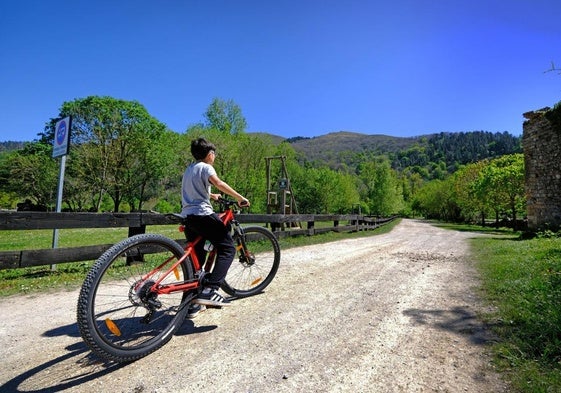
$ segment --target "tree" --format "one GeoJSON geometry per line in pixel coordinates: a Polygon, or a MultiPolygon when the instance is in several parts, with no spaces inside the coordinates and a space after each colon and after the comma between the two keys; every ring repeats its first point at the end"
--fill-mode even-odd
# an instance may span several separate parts
{"type": "Polygon", "coordinates": [[[561,75],[561,68],[558,68],[552,60],[550,69],[549,69],[544,72],[555,72],[561,75]]]}
{"type": "MultiPolygon", "coordinates": [[[[63,103],[58,117],[72,116],[71,143],[71,173],[85,184],[89,185],[97,211],[106,192],[114,202],[114,211],[120,211],[122,201],[128,201],[132,209],[140,209],[146,198],[146,188],[153,179],[157,179],[164,174],[171,158],[162,152],[166,151],[162,144],[166,141],[166,126],[150,116],[142,105],[135,101],[128,101],[107,97],[90,96],[86,98],[63,103]]],[[[51,142],[53,138],[56,119],[52,119],[42,135],[43,140],[51,142]]]]}
{"type": "Polygon", "coordinates": [[[245,132],[247,125],[246,121],[242,114],[241,108],[232,100],[225,101],[219,98],[215,98],[205,112],[205,117],[206,121],[205,126],[207,128],[214,129],[227,134],[237,134],[245,132]]]}
{"type": "Polygon", "coordinates": [[[410,202],[413,197],[422,186],[423,182],[423,177],[417,172],[412,171],[408,168],[400,173],[400,177],[402,185],[402,191],[404,202],[410,202]]]}
{"type": "Polygon", "coordinates": [[[513,222],[516,223],[517,216],[517,212],[525,210],[525,190],[524,159],[522,154],[507,155],[491,160],[488,165],[484,167],[474,185],[475,192],[479,198],[484,198],[490,203],[490,207],[495,211],[496,225],[499,226],[499,219],[502,212],[510,211],[513,222]]]}
{"type": "Polygon", "coordinates": [[[399,212],[403,205],[403,201],[402,188],[397,179],[397,175],[391,168],[389,160],[385,158],[381,158],[376,161],[365,162],[358,167],[359,177],[365,185],[365,192],[371,214],[386,216],[399,212]]]}
{"type": "Polygon", "coordinates": [[[457,202],[462,212],[463,217],[468,221],[475,221],[476,217],[479,217],[482,226],[484,226],[486,215],[489,210],[488,202],[483,195],[478,195],[476,183],[480,177],[483,170],[488,164],[488,160],[483,160],[478,162],[461,167],[458,171],[454,173],[453,178],[454,188],[457,202]]]}
{"type": "Polygon", "coordinates": [[[24,148],[7,156],[2,163],[2,169],[0,176],[3,185],[2,187],[5,192],[13,193],[23,199],[27,198],[39,205],[50,208],[54,205],[56,197],[58,170],[57,162],[51,157],[52,153],[52,145],[39,142],[27,143],[24,148]]]}
{"type": "Polygon", "coordinates": [[[451,221],[458,221],[460,217],[460,210],[457,204],[452,183],[453,179],[450,177],[445,180],[434,180],[426,183],[419,191],[415,197],[412,204],[412,209],[420,213],[425,217],[431,219],[437,219],[451,221]]]}
{"type": "Polygon", "coordinates": [[[333,170],[325,166],[318,168],[308,167],[292,173],[292,185],[293,191],[297,200],[298,208],[300,213],[339,213],[352,211],[354,205],[358,204],[360,199],[356,185],[355,178],[349,174],[342,172],[333,170]]]}

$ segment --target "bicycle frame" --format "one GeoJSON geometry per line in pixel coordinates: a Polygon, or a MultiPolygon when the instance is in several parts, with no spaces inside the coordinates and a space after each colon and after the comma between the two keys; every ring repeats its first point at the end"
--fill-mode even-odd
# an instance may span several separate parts
{"type": "MultiPolygon", "coordinates": [[[[190,256],[196,275],[201,272],[203,267],[208,272],[212,267],[215,258],[216,250],[211,251],[204,265],[198,259],[194,249],[195,245],[204,239],[199,236],[192,241],[187,243],[184,249],[185,253],[151,286],[150,291],[157,294],[168,294],[182,291],[184,292],[199,289],[201,284],[199,279],[194,281],[178,283],[162,284],[161,282],[173,272],[176,278],[179,278],[178,266],[190,256]]],[[[143,282],[145,282],[157,273],[173,259],[173,257],[165,261],[142,278],[135,289],[139,288],[143,282]]],[[[223,212],[219,213],[219,217],[223,222],[225,226],[236,220],[232,209],[228,208],[223,212]]]]}

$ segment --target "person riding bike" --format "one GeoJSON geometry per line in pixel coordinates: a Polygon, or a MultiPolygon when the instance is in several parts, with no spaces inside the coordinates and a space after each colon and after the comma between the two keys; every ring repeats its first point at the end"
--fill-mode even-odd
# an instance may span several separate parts
{"type": "MultiPolygon", "coordinates": [[[[191,141],[191,153],[197,161],[187,166],[182,179],[182,210],[181,214],[185,219],[185,233],[188,241],[192,241],[199,235],[211,242],[217,251],[217,256],[213,271],[205,275],[203,279],[203,290],[193,301],[188,316],[193,317],[201,310],[202,306],[219,307],[230,305],[230,302],[217,292],[226,275],[235,257],[235,245],[228,229],[213,210],[210,199],[219,200],[220,194],[211,194],[211,185],[215,186],[218,190],[235,198],[240,206],[250,206],[249,201],[217,176],[216,172],[213,166],[216,155],[216,146],[202,137],[191,141]]],[[[203,262],[206,255],[204,247],[206,243],[201,241],[196,245],[195,250],[198,259],[203,262]]]]}

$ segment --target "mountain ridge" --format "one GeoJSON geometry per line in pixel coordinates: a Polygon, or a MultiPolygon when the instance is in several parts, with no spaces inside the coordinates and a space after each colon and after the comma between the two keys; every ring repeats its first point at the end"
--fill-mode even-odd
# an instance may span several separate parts
{"type": "Polygon", "coordinates": [[[442,163],[449,173],[455,171],[459,166],[487,158],[497,157],[502,155],[522,152],[521,145],[521,137],[513,136],[507,132],[495,133],[484,131],[456,132],[445,132],[408,137],[399,137],[381,134],[363,134],[355,132],[340,131],[314,137],[305,137],[285,138],[268,134],[271,140],[275,140],[279,143],[286,141],[300,154],[300,161],[320,163],[326,164],[334,169],[349,167],[354,168],[357,163],[379,156],[387,156],[395,169],[414,166],[421,167],[427,167],[429,172],[442,163]]]}

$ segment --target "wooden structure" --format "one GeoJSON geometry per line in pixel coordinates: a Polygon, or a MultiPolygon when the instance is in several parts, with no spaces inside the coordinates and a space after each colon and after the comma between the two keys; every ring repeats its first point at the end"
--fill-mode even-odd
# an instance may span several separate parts
{"type": "Polygon", "coordinates": [[[293,191],[291,185],[286,166],[286,156],[275,156],[271,157],[266,157],[267,185],[267,214],[298,214],[298,211],[293,191]],[[277,181],[273,182],[272,179],[272,161],[279,160],[281,161],[280,176],[277,181]]]}
{"type": "MultiPolygon", "coordinates": [[[[177,219],[170,215],[154,213],[87,213],[23,212],[0,212],[0,230],[44,230],[78,228],[103,228],[128,227],[129,236],[145,232],[147,225],[177,225],[177,219]]],[[[279,238],[288,236],[313,235],[332,231],[341,232],[348,232],[374,229],[392,220],[394,218],[377,219],[354,214],[350,215],[316,215],[306,214],[302,215],[294,214],[289,215],[275,214],[268,215],[262,214],[240,214],[235,217],[241,224],[265,224],[277,229],[286,224],[301,222],[307,222],[307,228],[301,228],[274,232],[275,236],[279,238]],[[332,222],[333,226],[323,225],[319,228],[314,225],[318,222],[332,222]],[[347,224],[339,224],[345,221],[347,224]]],[[[6,251],[0,251],[0,269],[16,268],[95,260],[113,244],[103,244],[101,245],[61,248],[6,251]]],[[[184,244],[185,238],[177,241],[184,244]]]]}

